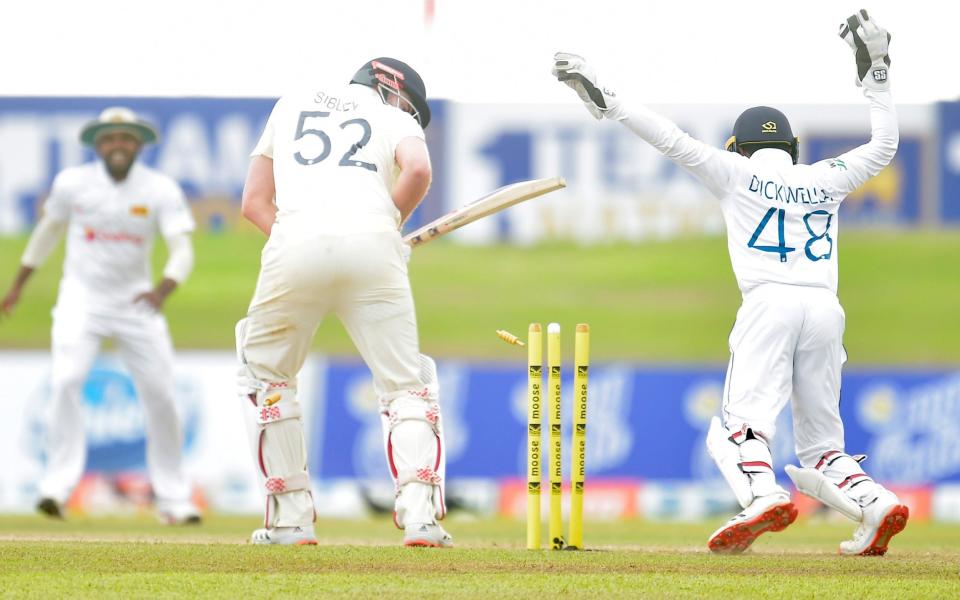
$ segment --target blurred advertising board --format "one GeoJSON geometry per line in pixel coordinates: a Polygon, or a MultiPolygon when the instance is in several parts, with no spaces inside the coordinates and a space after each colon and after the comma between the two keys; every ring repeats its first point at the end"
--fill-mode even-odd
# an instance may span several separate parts
{"type": "MultiPolygon", "coordinates": [[[[586,465],[590,477],[651,480],[722,481],[704,447],[710,417],[719,413],[725,375],[722,368],[605,363],[591,366],[586,465]]],[[[960,481],[960,372],[945,370],[930,371],[849,369],[844,372],[841,408],[849,452],[868,454],[867,471],[877,479],[889,483],[911,485],[960,481]]],[[[438,362],[449,474],[453,477],[484,478],[523,477],[526,471],[526,369],[520,366],[444,361],[438,362]]],[[[319,478],[386,478],[378,405],[370,387],[370,377],[363,364],[335,361],[328,364],[315,396],[314,436],[309,446],[313,475],[319,478]]],[[[789,407],[780,417],[773,445],[774,460],[779,467],[795,462],[789,407]]],[[[572,374],[564,373],[564,453],[569,452],[572,374]]]]}
{"type": "MultiPolygon", "coordinates": [[[[567,179],[567,189],[484,220],[453,234],[462,242],[480,244],[500,239],[522,244],[557,238],[570,239],[585,243],[618,240],[631,241],[668,238],[692,234],[717,234],[723,229],[718,203],[697,180],[616,122],[592,120],[578,103],[566,105],[501,105],[456,103],[448,106],[448,190],[444,195],[450,209],[488,190],[523,179],[561,175],[567,179]]],[[[935,192],[935,186],[926,185],[927,167],[936,158],[928,141],[937,127],[932,106],[898,106],[901,134],[900,154],[894,164],[850,197],[850,206],[842,210],[844,226],[898,225],[911,226],[921,224],[921,208],[935,192]]],[[[870,137],[869,108],[864,104],[782,107],[801,139],[801,162],[815,162],[850,150],[870,137]]],[[[729,136],[734,120],[746,106],[688,104],[652,107],[695,138],[720,148],[729,136]]]]}
{"type": "MultiPolygon", "coordinates": [[[[723,390],[723,367],[671,366],[602,363],[591,366],[586,451],[588,507],[593,518],[643,516],[667,519],[693,519],[725,511],[734,502],[703,444],[711,415],[718,414],[723,390]]],[[[868,454],[867,472],[911,498],[916,513],[960,521],[960,372],[953,370],[858,369],[845,371],[841,406],[849,452],[868,454]]],[[[524,505],[526,406],[526,371],[523,365],[438,361],[445,432],[449,497],[454,504],[477,511],[516,514],[524,505]]],[[[393,490],[386,466],[378,405],[367,369],[360,362],[314,356],[299,377],[308,452],[318,509],[325,515],[356,516],[392,506],[393,490]]],[[[263,508],[240,401],[235,390],[236,361],[232,353],[179,352],[175,379],[178,407],[184,420],[186,468],[203,503],[216,511],[256,513],[263,508]]],[[[144,425],[131,379],[117,359],[108,353],[98,360],[84,388],[89,474],[75,506],[87,511],[108,510],[123,494],[144,495],[144,425]]],[[[36,499],[36,485],[44,463],[44,416],[49,405],[49,357],[44,352],[0,352],[0,378],[22,382],[8,400],[0,431],[0,449],[9,466],[0,472],[0,511],[30,511],[36,499]]],[[[788,482],[781,467],[794,463],[791,418],[787,410],[780,418],[772,449],[781,481],[788,482]]],[[[564,373],[564,453],[570,450],[569,420],[572,380],[564,373]]]]}
{"type": "MultiPolygon", "coordinates": [[[[890,164],[844,199],[839,211],[841,226],[878,225],[891,226],[916,224],[920,222],[923,193],[923,187],[927,181],[924,177],[922,155],[924,145],[923,140],[911,137],[901,137],[896,155],[890,164]]],[[[817,135],[805,139],[806,157],[813,162],[835,157],[869,141],[867,137],[856,137],[817,135]]]]}
{"type": "MultiPolygon", "coordinates": [[[[243,403],[236,393],[236,359],[232,353],[178,352],[174,385],[177,407],[183,426],[185,468],[196,489],[195,495],[202,506],[224,512],[257,513],[263,506],[247,435],[243,403]]],[[[71,500],[72,507],[88,512],[133,511],[150,498],[146,477],[143,416],[132,377],[117,357],[110,353],[99,356],[82,390],[86,421],[76,425],[85,428],[88,452],[85,477],[71,500]]],[[[0,353],[0,377],[19,382],[17,395],[5,403],[5,418],[0,425],[0,453],[9,459],[7,468],[0,472],[0,511],[30,511],[36,501],[37,486],[46,458],[45,440],[50,404],[50,355],[42,352],[23,353],[8,351],[0,353]]],[[[308,364],[300,378],[308,385],[314,369],[308,364]]],[[[303,407],[309,412],[309,397],[303,407]]]]}
{"type": "MultiPolygon", "coordinates": [[[[526,245],[545,239],[568,239],[585,243],[669,238],[691,234],[719,234],[723,229],[718,203],[698,181],[616,123],[592,120],[578,103],[544,105],[455,103],[443,100],[431,102],[433,119],[426,133],[435,171],[432,189],[407,226],[413,228],[508,183],[529,178],[563,175],[569,188],[477,222],[450,236],[463,243],[482,244],[504,241],[526,245]]],[[[234,226],[239,219],[238,204],[251,152],[275,101],[261,98],[49,98],[0,97],[0,235],[28,231],[57,171],[93,159],[93,152],[78,142],[79,129],[108,105],[126,104],[158,126],[161,142],[144,150],[142,159],[177,180],[184,187],[201,228],[216,230],[234,226]]],[[[844,210],[844,225],[912,225],[960,221],[957,194],[960,178],[960,110],[955,103],[898,106],[902,144],[895,164],[852,196],[844,210]],[[933,175],[940,170],[940,196],[933,175]]],[[[800,105],[782,107],[801,138],[801,159],[806,163],[840,153],[867,139],[870,114],[865,103],[826,106],[800,105]]],[[[653,107],[696,138],[722,148],[736,117],[746,106],[687,104],[653,107]]]]}
{"type": "Polygon", "coordinates": [[[941,201],[939,218],[945,223],[956,224],[960,223],[960,101],[938,103],[939,120],[941,124],[938,141],[938,154],[940,158],[940,172],[939,176],[941,201]]]}
{"type": "MultiPolygon", "coordinates": [[[[0,235],[29,231],[57,171],[95,159],[93,150],[79,143],[79,133],[84,124],[93,119],[107,106],[128,106],[157,127],[161,137],[158,143],[144,148],[140,159],[178,181],[191,201],[191,207],[200,227],[214,230],[234,226],[239,218],[239,202],[249,163],[249,156],[259,137],[276,100],[263,98],[52,98],[0,98],[0,235]]],[[[427,215],[439,216],[439,209],[431,211],[430,206],[440,203],[428,197],[422,211],[409,224],[414,227],[427,215]]],[[[433,112],[441,118],[428,129],[428,141],[442,132],[443,110],[440,106],[433,112]]]]}

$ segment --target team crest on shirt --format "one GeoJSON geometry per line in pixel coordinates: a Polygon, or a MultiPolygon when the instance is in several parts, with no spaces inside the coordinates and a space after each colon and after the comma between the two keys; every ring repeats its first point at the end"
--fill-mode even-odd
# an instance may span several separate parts
{"type": "Polygon", "coordinates": [[[134,216],[141,217],[145,217],[149,214],[149,210],[147,206],[143,205],[132,205],[130,208],[130,214],[134,216]]]}
{"type": "Polygon", "coordinates": [[[834,159],[829,162],[829,166],[832,168],[836,168],[840,170],[847,170],[847,167],[842,159],[834,159]]]}

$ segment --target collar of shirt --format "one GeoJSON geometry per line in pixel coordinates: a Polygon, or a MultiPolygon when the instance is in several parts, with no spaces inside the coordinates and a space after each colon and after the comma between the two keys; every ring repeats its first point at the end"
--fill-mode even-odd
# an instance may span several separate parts
{"type": "Polygon", "coordinates": [[[133,163],[125,178],[121,181],[115,181],[108,171],[104,160],[101,159],[97,161],[98,166],[98,170],[101,175],[106,181],[115,186],[123,185],[135,179],[141,168],[138,160],[135,158],[133,163]]]}
{"type": "Polygon", "coordinates": [[[792,159],[790,155],[787,151],[776,148],[760,148],[751,155],[751,160],[757,160],[765,163],[788,166],[792,164],[792,159]]]}

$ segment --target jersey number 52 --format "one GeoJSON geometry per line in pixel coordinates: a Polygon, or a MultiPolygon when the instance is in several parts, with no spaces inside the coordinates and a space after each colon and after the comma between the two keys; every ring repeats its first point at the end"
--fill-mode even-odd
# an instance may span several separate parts
{"type": "MultiPolygon", "coordinates": [[[[322,129],[305,129],[306,119],[311,118],[325,118],[330,116],[331,112],[317,111],[304,111],[300,113],[294,141],[310,136],[316,137],[322,143],[322,149],[314,157],[305,157],[298,151],[293,156],[298,163],[305,166],[313,165],[324,161],[331,153],[331,140],[328,134],[322,129]]],[[[377,172],[377,166],[367,162],[353,159],[354,154],[370,141],[372,130],[368,120],[361,118],[345,120],[339,124],[339,128],[345,130],[349,127],[355,129],[359,128],[360,138],[340,157],[339,166],[358,167],[377,172]]]]}
{"type": "MultiPolygon", "coordinates": [[[[747,246],[760,251],[778,253],[780,257],[780,262],[787,262],[787,253],[794,252],[796,248],[786,246],[784,232],[785,210],[770,207],[755,230],[747,246]],[[777,216],[778,246],[762,245],[757,245],[757,241],[775,213],[777,216]]],[[[810,236],[805,243],[805,256],[812,261],[832,258],[833,241],[828,232],[831,226],[833,214],[823,210],[817,210],[803,215],[803,222],[810,236]],[[812,250],[812,246],[819,240],[826,240],[830,245],[824,254],[815,255],[812,250]],[[810,220],[816,216],[825,216],[826,220],[822,233],[816,233],[810,220]]]]}

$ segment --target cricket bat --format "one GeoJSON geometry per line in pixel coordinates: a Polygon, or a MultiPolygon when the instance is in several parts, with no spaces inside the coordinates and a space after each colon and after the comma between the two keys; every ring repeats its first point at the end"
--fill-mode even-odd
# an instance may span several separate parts
{"type": "Polygon", "coordinates": [[[552,177],[513,183],[500,188],[464,206],[454,210],[409,234],[403,238],[404,242],[416,247],[453,231],[470,223],[525,201],[567,187],[563,177],[552,177]]]}

